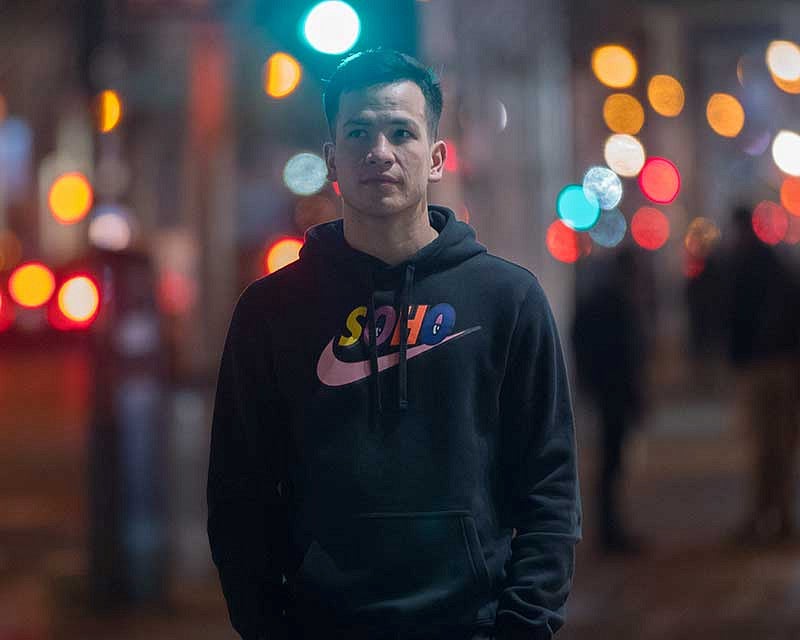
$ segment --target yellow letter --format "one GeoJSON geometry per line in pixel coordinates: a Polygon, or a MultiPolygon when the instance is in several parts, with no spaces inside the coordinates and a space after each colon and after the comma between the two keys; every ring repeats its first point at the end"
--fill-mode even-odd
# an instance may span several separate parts
{"type": "Polygon", "coordinates": [[[352,337],[341,336],[338,342],[339,346],[349,346],[356,343],[361,336],[363,329],[357,318],[366,316],[366,306],[361,306],[354,309],[349,315],[346,321],[346,326],[352,337]]]}

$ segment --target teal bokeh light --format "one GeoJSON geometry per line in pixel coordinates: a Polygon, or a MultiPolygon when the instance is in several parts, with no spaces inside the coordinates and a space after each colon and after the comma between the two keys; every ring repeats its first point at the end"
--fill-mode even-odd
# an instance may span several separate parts
{"type": "Polygon", "coordinates": [[[556,208],[559,218],[568,226],[577,231],[585,231],[592,228],[597,222],[601,211],[599,202],[593,195],[585,193],[582,185],[572,184],[563,188],[557,198],[556,208]]]}

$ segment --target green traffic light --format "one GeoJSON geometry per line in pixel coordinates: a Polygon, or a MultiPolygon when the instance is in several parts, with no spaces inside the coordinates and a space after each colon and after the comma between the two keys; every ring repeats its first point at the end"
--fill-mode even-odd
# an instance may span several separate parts
{"type": "Polygon", "coordinates": [[[348,3],[337,0],[329,0],[317,4],[309,12],[305,18],[302,31],[305,38],[310,46],[321,53],[332,54],[343,54],[352,48],[358,40],[361,28],[359,16],[348,3]]]}

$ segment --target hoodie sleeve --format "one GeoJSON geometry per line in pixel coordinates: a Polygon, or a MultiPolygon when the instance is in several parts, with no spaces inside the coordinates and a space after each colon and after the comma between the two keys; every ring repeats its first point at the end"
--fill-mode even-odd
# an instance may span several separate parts
{"type": "Polygon", "coordinates": [[[518,530],[511,542],[512,553],[506,567],[507,580],[500,595],[496,618],[497,640],[545,640],[551,638],[564,623],[566,601],[570,591],[575,563],[574,547],[581,538],[581,510],[573,416],[567,375],[556,324],[544,293],[537,281],[532,284],[520,309],[511,345],[501,396],[501,462],[506,524],[518,530]]]}
{"type": "Polygon", "coordinates": [[[267,339],[268,331],[264,314],[254,307],[246,289],[238,301],[230,324],[221,359],[213,414],[207,488],[208,519],[207,530],[213,562],[217,567],[232,626],[246,640],[285,638],[286,633],[282,611],[285,605],[283,581],[287,514],[280,490],[280,480],[286,477],[286,412],[277,392],[267,339]]]}

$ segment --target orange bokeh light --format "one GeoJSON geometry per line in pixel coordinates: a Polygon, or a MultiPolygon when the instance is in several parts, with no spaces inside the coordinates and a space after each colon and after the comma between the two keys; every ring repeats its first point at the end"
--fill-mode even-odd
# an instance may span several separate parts
{"type": "Polygon", "coordinates": [[[778,88],[787,93],[795,95],[800,94],[800,78],[793,80],[786,80],[772,74],[772,80],[778,88]]]}
{"type": "Polygon", "coordinates": [[[618,93],[608,96],[604,103],[603,110],[603,118],[609,129],[616,133],[634,135],[638,133],[644,124],[645,117],[644,110],[640,102],[634,97],[628,94],[618,93]]]}
{"type": "Polygon", "coordinates": [[[51,270],[41,263],[34,262],[21,265],[11,274],[9,281],[9,291],[12,298],[21,306],[32,308],[41,306],[48,302],[55,289],[55,279],[51,270]]]}
{"type": "Polygon", "coordinates": [[[302,76],[302,68],[296,59],[287,53],[277,52],[268,59],[264,68],[264,90],[270,97],[278,99],[288,96],[297,88],[302,76]]]}
{"type": "Polygon", "coordinates": [[[108,133],[114,130],[121,120],[123,112],[123,108],[121,99],[118,93],[112,90],[105,90],[100,93],[96,100],[96,106],[99,132],[108,133]]]}
{"type": "Polygon", "coordinates": [[[784,179],[780,191],[781,203],[789,212],[795,216],[800,216],[800,177],[795,177],[791,176],[784,179]]]}
{"type": "Polygon", "coordinates": [[[51,211],[58,221],[65,224],[72,224],[78,222],[86,216],[91,208],[93,197],[92,187],[87,179],[82,173],[72,172],[63,175],[57,178],[51,187],[48,200],[51,211]]]}
{"type": "Polygon", "coordinates": [[[707,120],[712,129],[721,136],[733,138],[739,135],[745,123],[745,112],[740,102],[733,95],[722,93],[717,93],[712,95],[707,104],[706,111],[707,120]]]}
{"type": "Polygon", "coordinates": [[[673,77],[668,75],[654,75],[648,84],[647,92],[648,98],[654,110],[661,115],[667,117],[675,117],[679,115],[683,109],[685,101],[685,96],[683,88],[679,81],[673,77]]]}
{"type": "Polygon", "coordinates": [[[638,65],[636,59],[628,49],[620,45],[606,45],[596,48],[593,52],[591,58],[591,66],[595,75],[601,83],[613,88],[624,88],[632,85],[636,78],[638,71],[638,65]]]}
{"type": "Polygon", "coordinates": [[[282,268],[295,261],[299,258],[299,252],[303,244],[302,240],[295,238],[285,238],[273,244],[268,250],[266,256],[265,265],[267,273],[272,273],[282,268]]]}
{"type": "Polygon", "coordinates": [[[641,191],[648,199],[660,204],[668,204],[674,201],[680,190],[681,180],[679,171],[673,163],[665,158],[659,157],[651,157],[645,163],[638,177],[638,181],[641,191]]]}
{"type": "Polygon", "coordinates": [[[669,237],[670,231],[670,226],[668,218],[660,211],[652,207],[641,207],[634,215],[631,222],[631,233],[634,240],[641,247],[648,250],[654,251],[660,248],[665,244],[669,237]]]}

